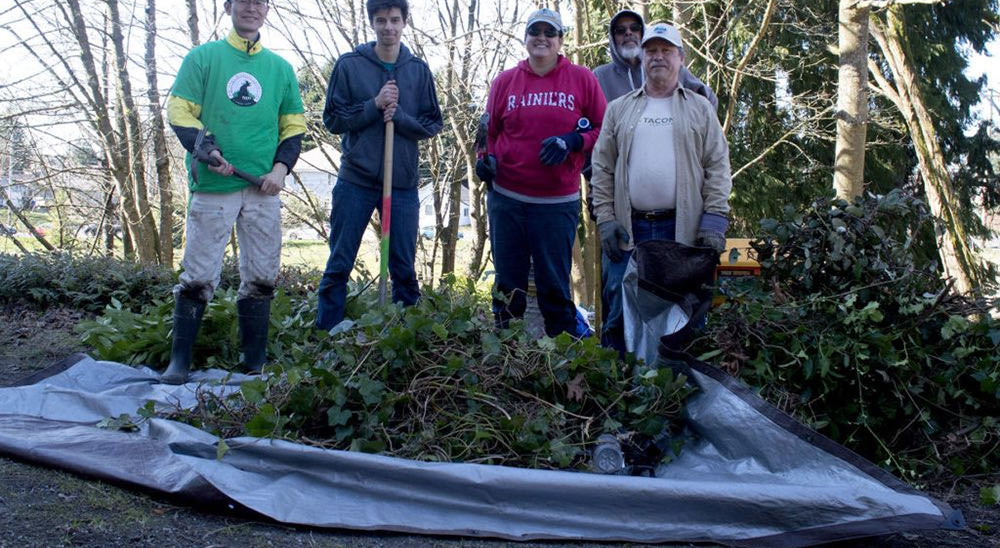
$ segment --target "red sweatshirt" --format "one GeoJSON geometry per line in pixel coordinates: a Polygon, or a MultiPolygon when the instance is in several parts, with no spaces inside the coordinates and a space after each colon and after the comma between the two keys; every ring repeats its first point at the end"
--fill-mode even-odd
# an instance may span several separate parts
{"type": "Polygon", "coordinates": [[[527,60],[521,61],[516,67],[502,72],[491,84],[486,110],[489,115],[487,150],[497,158],[497,177],[494,183],[505,189],[531,197],[554,197],[571,195],[579,191],[580,171],[598,137],[607,102],[597,80],[589,69],[574,64],[560,54],[557,66],[543,77],[532,72],[527,60]],[[565,162],[555,166],[544,166],[539,159],[542,141],[549,137],[575,131],[580,117],[587,117],[593,129],[582,134],[584,143],[581,151],[570,153],[565,162]]]}

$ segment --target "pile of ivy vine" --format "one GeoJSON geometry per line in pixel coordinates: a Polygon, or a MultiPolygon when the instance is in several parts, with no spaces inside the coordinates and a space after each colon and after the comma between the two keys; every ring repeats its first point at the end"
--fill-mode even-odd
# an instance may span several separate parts
{"type": "MultiPolygon", "coordinates": [[[[429,461],[488,463],[537,468],[585,468],[591,447],[602,433],[652,438],[680,429],[678,418],[692,389],[671,371],[619,360],[615,352],[602,348],[596,338],[576,340],[567,335],[538,339],[527,335],[520,324],[498,331],[494,326],[487,293],[478,292],[471,281],[449,278],[437,289],[427,288],[416,306],[373,306],[374,292],[355,288],[349,310],[357,311],[356,320],[329,333],[313,330],[315,298],[279,294],[272,305],[271,362],[263,378],[242,382],[240,390],[221,397],[206,387],[198,392],[197,407],[155,410],[162,416],[192,424],[226,439],[244,435],[282,439],[324,447],[363,451],[429,461]]],[[[164,364],[169,356],[170,302],[155,302],[138,313],[111,305],[103,316],[81,326],[84,340],[96,348],[101,358],[129,363],[164,364]]],[[[207,310],[197,354],[210,356],[204,365],[231,369],[238,361],[234,291],[219,291],[207,310]]],[[[679,440],[664,457],[669,460],[680,447],[679,440]]]]}
{"type": "Polygon", "coordinates": [[[928,233],[933,237],[933,222],[924,204],[898,190],[883,196],[865,196],[852,203],[823,199],[804,212],[786,209],[783,219],[762,220],[760,237],[751,244],[763,269],[759,279],[727,284],[728,302],[713,312],[707,329],[691,348],[759,390],[763,396],[812,427],[903,476],[914,477],[946,472],[956,474],[988,472],[1000,466],[1000,322],[989,314],[996,303],[956,294],[939,275],[934,256],[925,253],[928,233]]]}

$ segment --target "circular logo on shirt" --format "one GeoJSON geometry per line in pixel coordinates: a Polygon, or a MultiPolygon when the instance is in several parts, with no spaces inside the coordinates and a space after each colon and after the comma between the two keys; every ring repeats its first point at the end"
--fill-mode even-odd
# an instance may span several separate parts
{"type": "Polygon", "coordinates": [[[233,76],[229,81],[227,85],[227,94],[231,101],[240,106],[251,106],[257,104],[261,98],[262,92],[261,85],[253,75],[245,72],[240,72],[233,76]]]}

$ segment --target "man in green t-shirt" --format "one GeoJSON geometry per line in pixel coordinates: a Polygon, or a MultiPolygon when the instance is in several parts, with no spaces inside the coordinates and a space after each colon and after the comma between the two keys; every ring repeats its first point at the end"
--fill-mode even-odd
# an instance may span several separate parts
{"type": "Polygon", "coordinates": [[[176,385],[186,382],[192,359],[192,351],[204,310],[218,283],[225,249],[234,223],[240,247],[240,282],[237,305],[244,370],[259,373],[265,362],[271,298],[280,265],[281,235],[279,194],[284,189],[284,179],[297,160],[306,126],[296,78],[290,63],[260,45],[260,32],[269,10],[268,0],[227,0],[223,6],[232,19],[233,29],[226,38],[196,47],[183,60],[168,102],[168,119],[188,155],[190,197],[186,225],[186,242],[179,284],[174,288],[175,306],[171,362],[160,381],[176,385]],[[259,188],[234,175],[235,168],[260,179],[259,188]],[[200,162],[191,159],[194,151],[207,160],[200,162]]]}

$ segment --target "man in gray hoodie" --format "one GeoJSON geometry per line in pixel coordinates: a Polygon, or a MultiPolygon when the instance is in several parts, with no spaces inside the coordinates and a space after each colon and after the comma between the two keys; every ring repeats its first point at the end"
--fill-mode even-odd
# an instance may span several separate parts
{"type": "MultiPolygon", "coordinates": [[[[611,18],[609,26],[609,54],[612,62],[596,67],[594,71],[609,104],[615,99],[643,86],[645,79],[641,63],[642,52],[641,43],[645,29],[645,24],[640,14],[631,10],[621,10],[611,18]]],[[[620,261],[614,261],[602,252],[602,326],[601,341],[603,346],[616,349],[623,355],[625,351],[622,303],[622,281],[625,269],[620,261]]],[[[678,77],[680,86],[704,96],[714,108],[718,108],[718,98],[708,86],[692,74],[685,66],[681,65],[678,77]]],[[[585,168],[589,181],[590,165],[585,168]]]]}
{"type": "MultiPolygon", "coordinates": [[[[646,27],[640,14],[631,10],[621,10],[611,18],[609,25],[609,44],[608,48],[611,62],[597,67],[593,71],[599,82],[608,102],[642,86],[644,82],[644,75],[642,71],[640,43],[646,27]]],[[[718,107],[718,98],[706,84],[692,74],[686,67],[682,66],[680,72],[680,86],[705,96],[714,107],[718,107]]]]}

